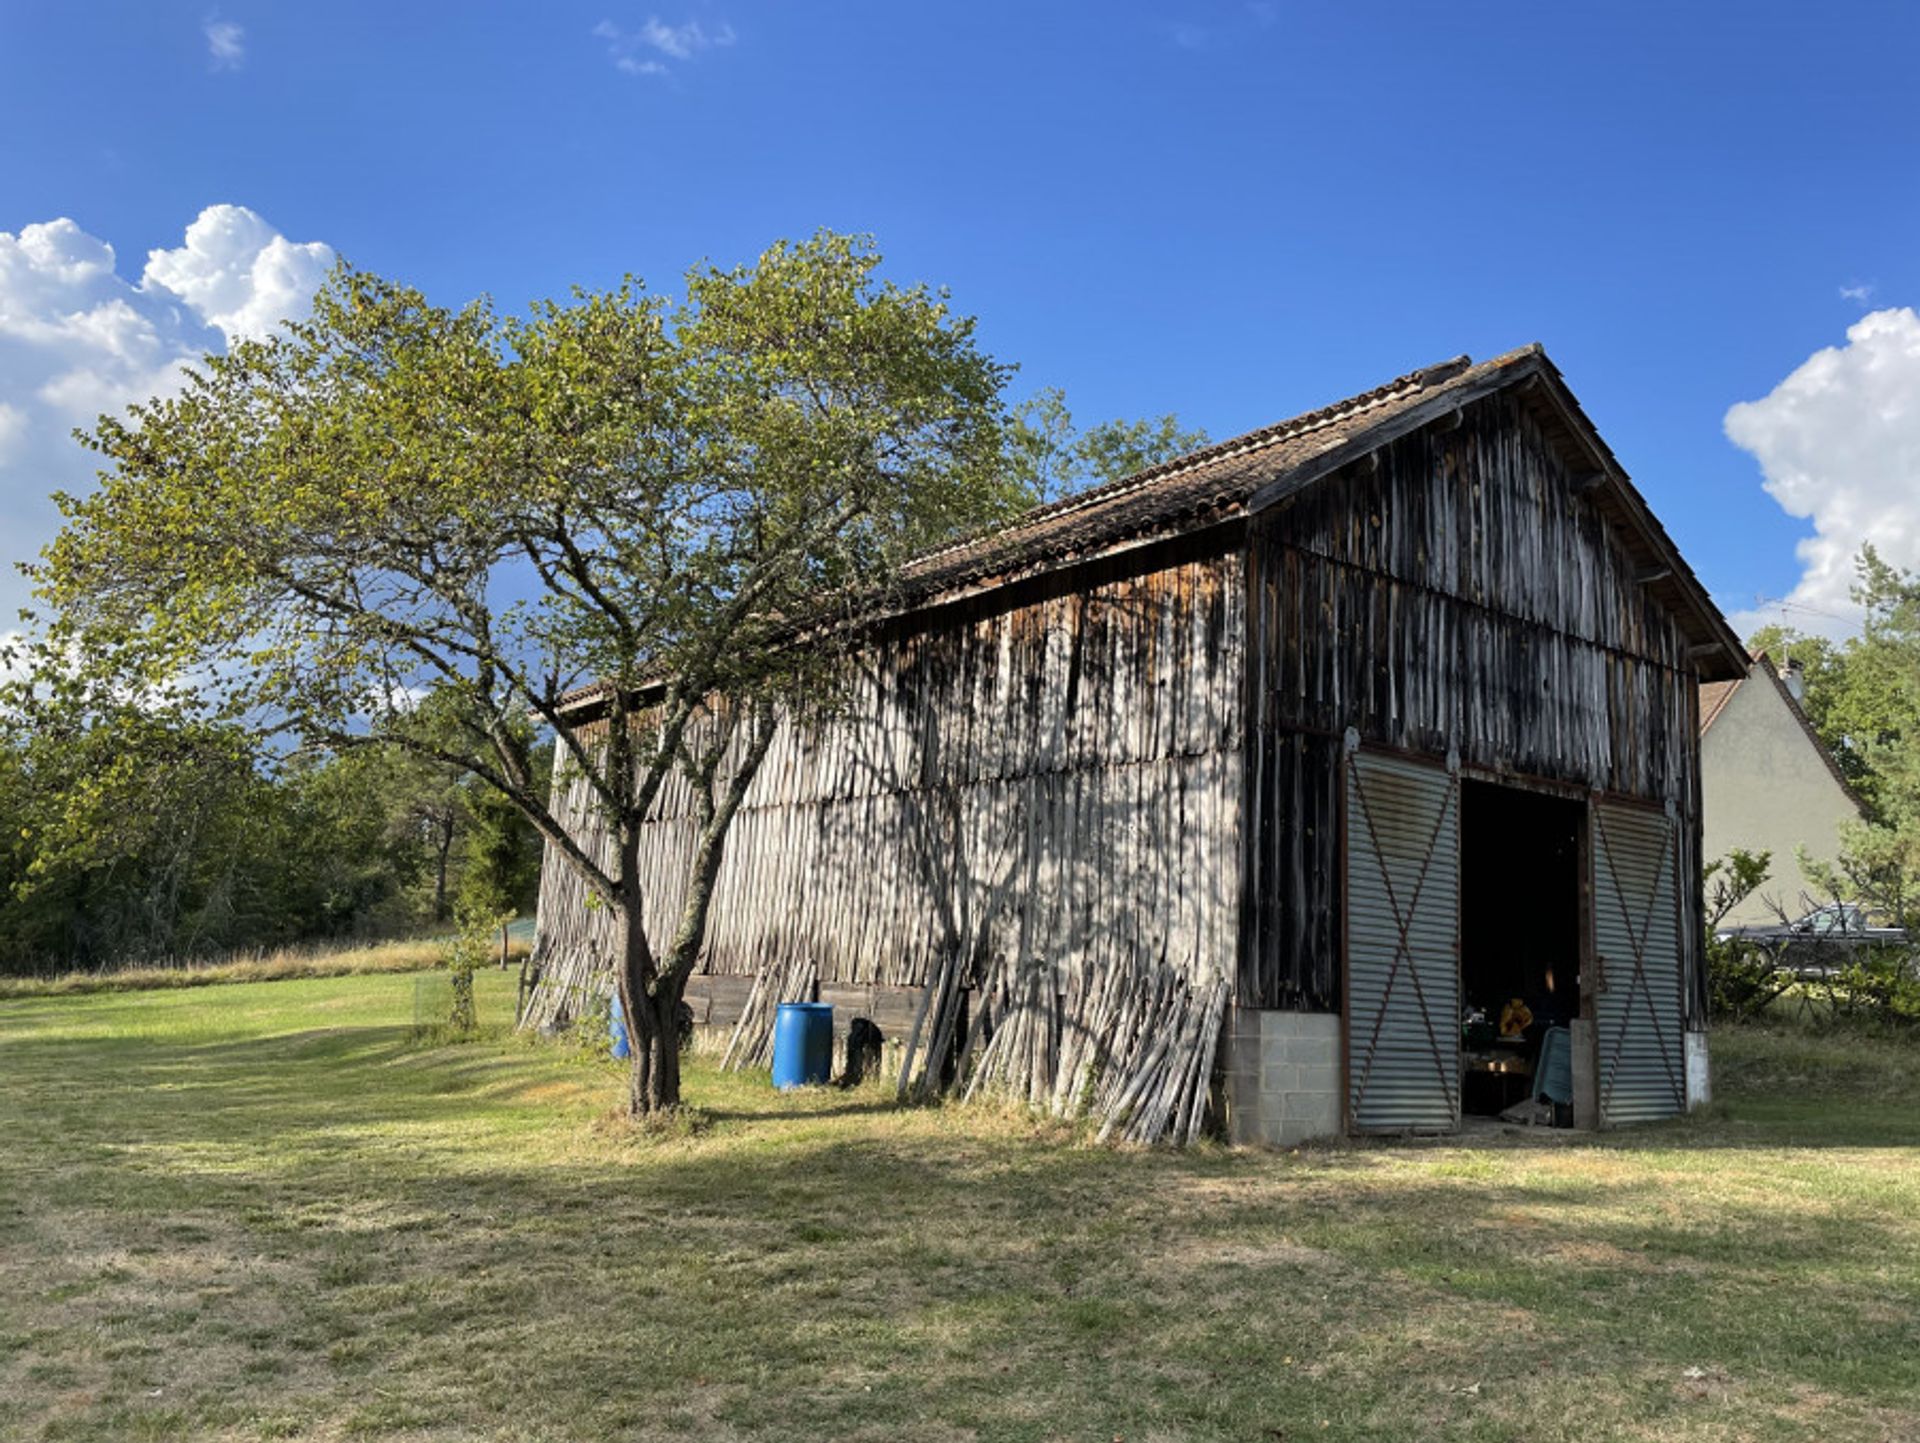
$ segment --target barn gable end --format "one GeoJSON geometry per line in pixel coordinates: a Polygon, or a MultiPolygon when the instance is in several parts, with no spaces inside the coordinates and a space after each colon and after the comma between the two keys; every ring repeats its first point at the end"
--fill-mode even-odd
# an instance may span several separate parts
{"type": "Polygon", "coordinates": [[[1637,557],[1585,477],[1526,396],[1507,388],[1386,445],[1254,517],[1247,547],[1249,579],[1248,788],[1249,892],[1239,994],[1244,1006],[1338,1010],[1340,757],[1350,728],[1366,746],[1458,761],[1466,766],[1643,799],[1697,817],[1697,749],[1688,734],[1697,674],[1694,637],[1645,580],[1655,568],[1637,557]]]}

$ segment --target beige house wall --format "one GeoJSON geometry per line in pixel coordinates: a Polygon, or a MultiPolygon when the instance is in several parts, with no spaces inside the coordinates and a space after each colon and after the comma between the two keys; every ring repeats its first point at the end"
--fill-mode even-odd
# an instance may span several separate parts
{"type": "Polygon", "coordinates": [[[1751,677],[1734,691],[1702,737],[1703,859],[1710,862],[1737,848],[1772,853],[1769,880],[1725,920],[1737,924],[1762,924],[1799,915],[1825,899],[1795,861],[1801,846],[1816,860],[1832,861],[1838,854],[1841,824],[1858,818],[1858,810],[1764,666],[1756,666],[1751,677]]]}

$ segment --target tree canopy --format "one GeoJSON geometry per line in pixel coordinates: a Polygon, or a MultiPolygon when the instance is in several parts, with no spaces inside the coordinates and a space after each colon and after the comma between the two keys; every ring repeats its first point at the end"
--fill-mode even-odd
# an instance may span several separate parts
{"type": "Polygon", "coordinates": [[[1184,427],[1172,412],[1153,419],[1111,420],[1084,427],[1077,425],[1060,388],[1043,388],[1013,411],[1009,436],[1009,471],[1038,502],[1056,500],[1091,486],[1126,476],[1205,446],[1210,439],[1204,429],[1184,427]]]}
{"type": "Polygon", "coordinates": [[[503,796],[622,918],[621,1001],[637,1029],[635,1110],[677,1102],[677,1063],[657,1046],[698,950],[725,834],[783,706],[822,701],[832,690],[832,657],[903,560],[955,530],[1008,514],[1027,494],[1005,465],[1005,376],[940,292],[883,281],[870,243],[828,233],[772,247],[752,266],[692,270],[680,298],[660,297],[635,280],[502,318],[485,301],[447,310],[407,286],[341,266],[317,296],[310,319],[206,361],[177,394],[106,419],[86,438],[105,462],[97,492],[59,499],[67,522],[35,575],[54,614],[43,652],[128,696],[169,687],[212,724],[247,726],[346,751],[381,745],[463,771],[503,796]],[[639,826],[673,772],[692,785],[700,828],[684,914],[660,951],[641,925],[639,826]],[[528,718],[557,737],[569,777],[588,787],[616,845],[591,851],[556,820],[526,747],[528,718]],[[607,726],[581,729],[568,709],[591,686],[607,726]]]}

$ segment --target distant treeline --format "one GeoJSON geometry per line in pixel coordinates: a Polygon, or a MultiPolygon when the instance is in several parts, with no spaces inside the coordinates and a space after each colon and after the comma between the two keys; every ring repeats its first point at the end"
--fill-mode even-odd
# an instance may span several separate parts
{"type": "Polygon", "coordinates": [[[248,746],[237,730],[122,716],[69,734],[46,730],[0,738],[0,974],[33,974],[220,955],[315,940],[387,938],[450,926],[458,904],[493,915],[530,909],[538,885],[538,836],[496,796],[427,763],[382,748],[326,757],[271,758],[248,746]]]}

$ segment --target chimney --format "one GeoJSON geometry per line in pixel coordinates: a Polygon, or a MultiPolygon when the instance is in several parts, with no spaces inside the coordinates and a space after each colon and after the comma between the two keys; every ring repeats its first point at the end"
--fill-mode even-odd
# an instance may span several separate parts
{"type": "Polygon", "coordinates": [[[1781,680],[1796,703],[1803,703],[1805,692],[1804,667],[1800,661],[1788,658],[1780,669],[1781,680]]]}

